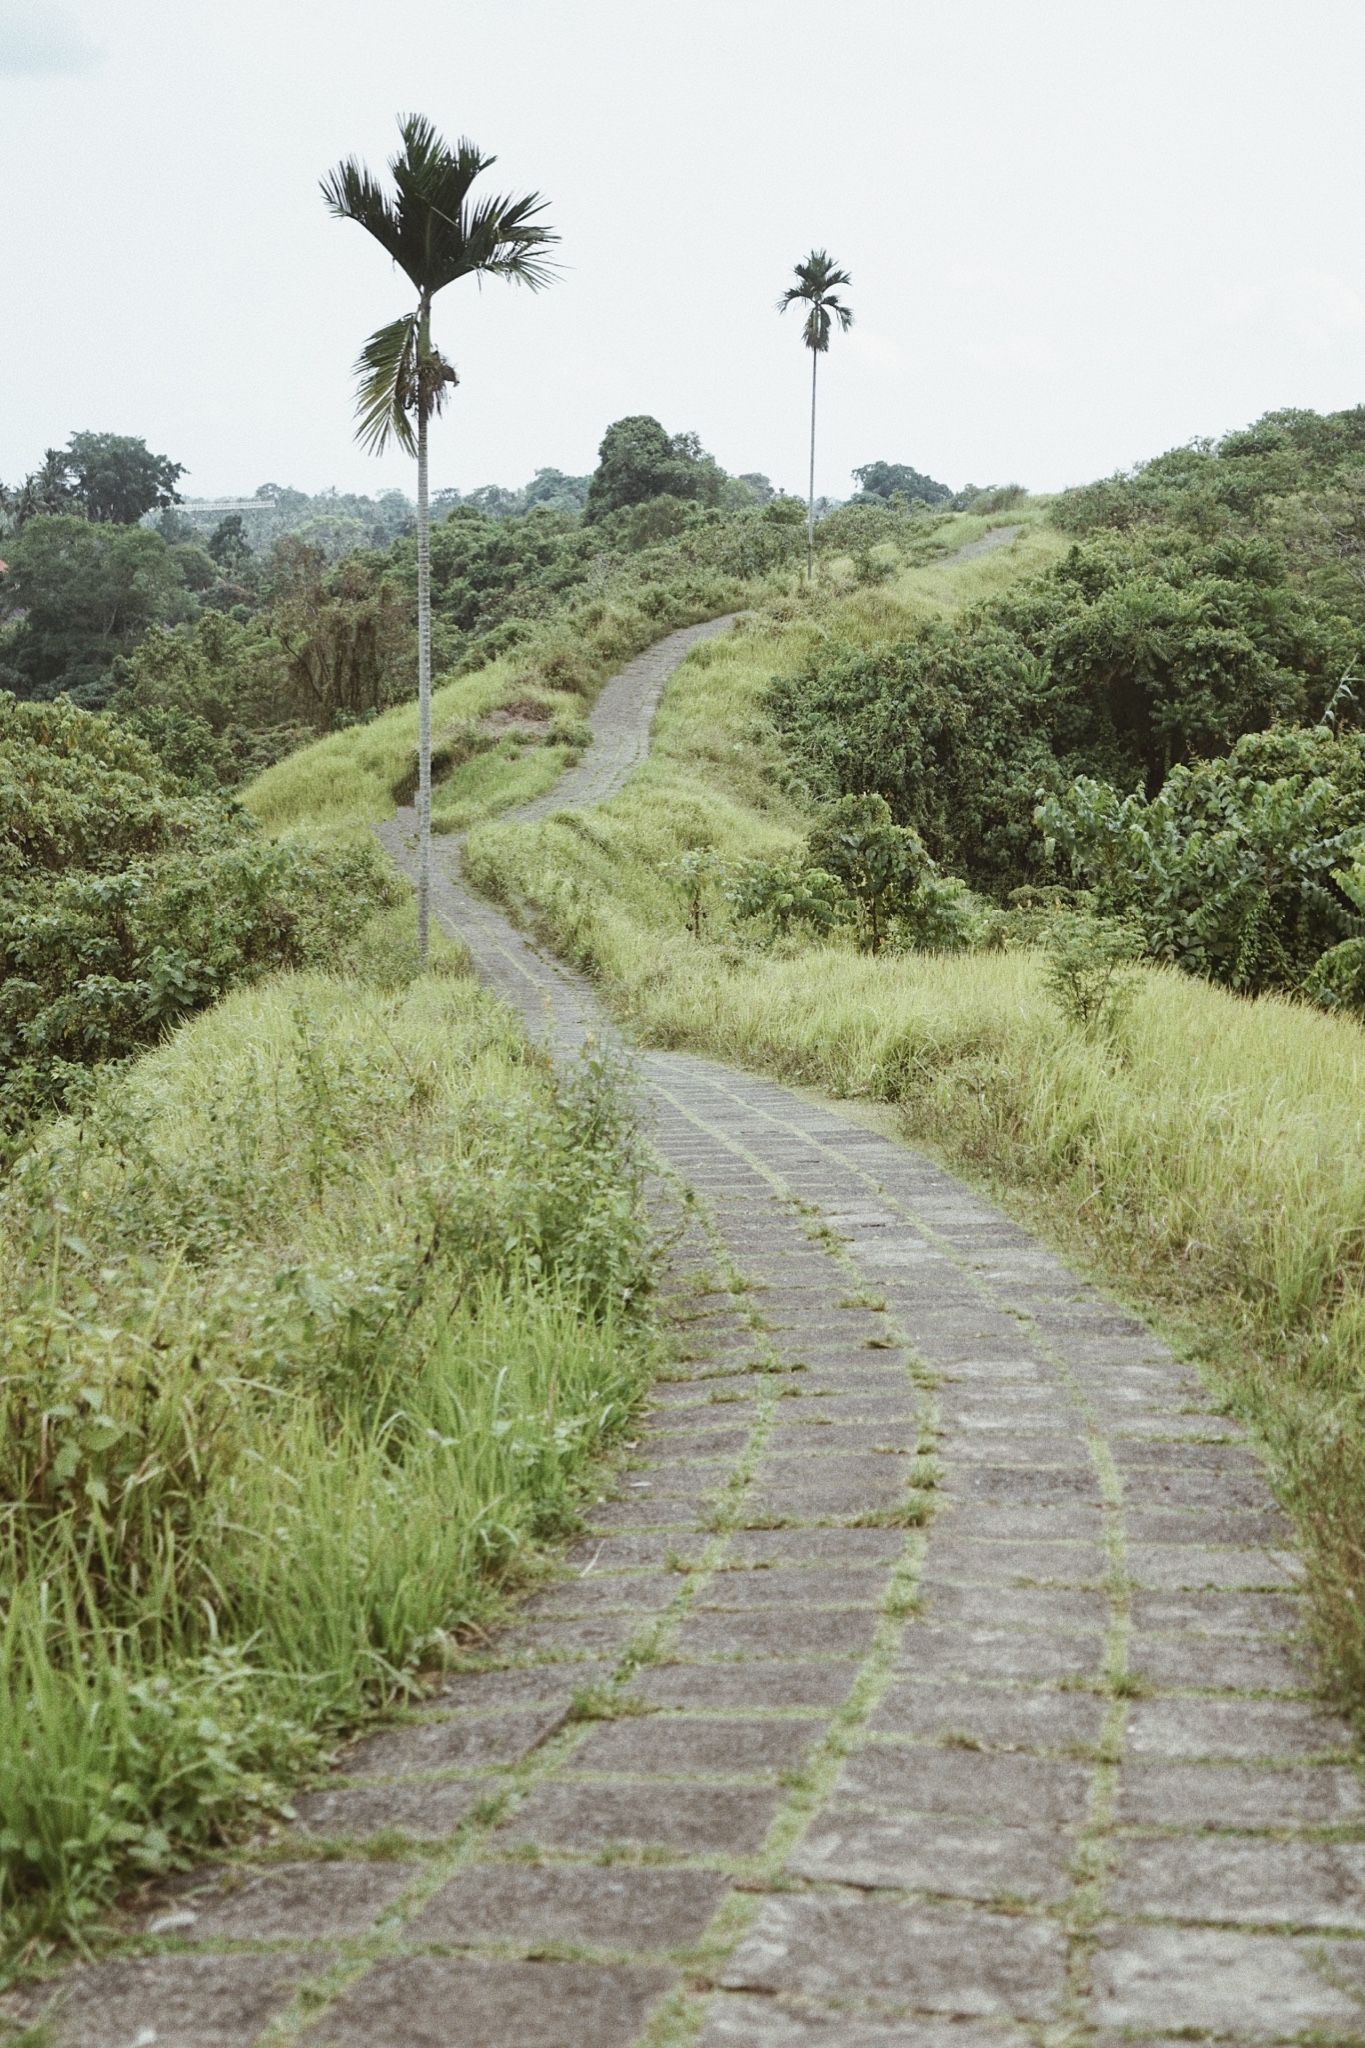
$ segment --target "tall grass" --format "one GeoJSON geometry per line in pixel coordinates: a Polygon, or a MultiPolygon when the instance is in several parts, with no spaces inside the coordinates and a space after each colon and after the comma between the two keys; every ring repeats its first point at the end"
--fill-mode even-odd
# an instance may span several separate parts
{"type": "Polygon", "coordinates": [[[130,1865],[153,1866],[222,1834],[252,1802],[272,1803],[333,1730],[394,1695],[461,1630],[487,1617],[542,1538],[567,1524],[585,1470],[627,1416],[648,1364],[649,1257],[640,1208],[640,1162],[629,1107],[614,1076],[591,1066],[562,1079],[522,1041],[502,1008],[466,980],[435,974],[389,986],[317,975],[285,977],[236,994],[104,1087],[82,1121],[55,1125],[34,1145],[0,1196],[0,1728],[0,1907],[12,1938],[81,1925],[130,1865]]]}

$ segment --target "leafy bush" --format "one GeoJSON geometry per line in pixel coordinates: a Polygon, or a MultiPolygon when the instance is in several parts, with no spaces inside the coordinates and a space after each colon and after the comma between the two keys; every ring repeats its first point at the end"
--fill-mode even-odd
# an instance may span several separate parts
{"type": "Polygon", "coordinates": [[[727,878],[726,893],[738,918],[765,922],[774,935],[786,936],[803,927],[814,933],[827,934],[845,921],[850,911],[849,897],[841,879],[818,865],[749,860],[737,863],[727,878]]]}
{"type": "Polygon", "coordinates": [[[805,667],[775,683],[770,704],[779,728],[818,794],[878,792],[891,803],[896,820],[918,831],[936,862],[997,895],[1049,875],[1032,815],[1042,795],[1059,795],[1080,775],[1154,795],[1173,766],[1230,748],[1244,733],[1321,712],[1361,645],[1351,623],[1288,585],[1282,553],[1270,543],[1229,538],[1207,546],[1184,534],[1102,534],[1075,546],[1057,567],[951,621],[927,621],[896,646],[868,649],[836,643],[818,648],[805,667]]]}
{"type": "Polygon", "coordinates": [[[889,801],[895,819],[915,830],[938,863],[963,873],[978,887],[1005,889],[1031,877],[1042,855],[1032,819],[1040,788],[1060,783],[1064,773],[1030,713],[1045,684],[1040,665],[1015,638],[979,615],[963,625],[926,623],[894,648],[868,650],[836,644],[814,654],[804,668],[775,682],[770,701],[774,721],[816,795],[876,793],[889,801]]]}
{"type": "Polygon", "coordinates": [[[1321,488],[1329,479],[1365,459],[1365,406],[1325,416],[1306,410],[1288,409],[1266,414],[1250,428],[1227,435],[1220,441],[1197,440],[1118,475],[1062,494],[1052,512],[1057,523],[1074,532],[1091,532],[1104,527],[1125,530],[1157,523],[1183,526],[1208,536],[1252,520],[1264,520],[1267,511],[1296,494],[1321,488]]]}
{"type": "MultiPolygon", "coordinates": [[[[1123,917],[1141,931],[1148,954],[1248,992],[1304,986],[1327,950],[1358,936],[1362,908],[1344,891],[1337,877],[1365,836],[1365,736],[1317,727],[1248,735],[1223,759],[1175,769],[1157,797],[1121,796],[1109,786],[1085,779],[1040,807],[1040,821],[1104,915],[1123,917]]],[[[1326,996],[1333,974],[1346,971],[1347,956],[1315,986],[1326,996]]]]}
{"type": "Polygon", "coordinates": [[[195,609],[175,554],[159,535],[137,526],[105,526],[74,515],[32,517],[6,545],[8,572],[0,583],[0,680],[24,696],[47,700],[62,691],[95,708],[106,701],[112,687],[114,659],[131,651],[151,626],[184,618],[195,609]]]}
{"type": "Polygon", "coordinates": [[[216,798],[188,795],[135,736],[67,704],[31,705],[0,696],[0,1130],[20,1128],[29,1118],[63,1102],[87,1066],[124,1058],[156,1041],[166,1027],[218,998],[232,984],[268,969],[324,959],[366,914],[395,899],[396,887],[376,848],[320,850],[263,841],[248,818],[216,798]]]}
{"type": "Polygon", "coordinates": [[[879,952],[884,946],[948,952],[994,939],[990,915],[959,879],[937,875],[916,835],[892,822],[888,805],[879,797],[849,797],[831,807],[808,834],[802,858],[794,861],[744,859],[728,865],[710,850],[687,852],[671,862],[670,873],[697,877],[687,922],[695,937],[703,937],[702,891],[707,880],[718,880],[737,919],[766,926],[771,938],[816,940],[851,926],[865,950],[879,952]]]}
{"type": "Polygon", "coordinates": [[[1114,1037],[1138,989],[1133,964],[1142,952],[1141,934],[1117,920],[1098,918],[1092,914],[1058,909],[1050,916],[1045,935],[1047,960],[1043,984],[1067,1019],[1090,1035],[1114,1037]]]}
{"type": "Polygon", "coordinates": [[[912,899],[929,866],[917,833],[893,823],[890,808],[883,798],[875,796],[847,796],[832,806],[820,819],[808,837],[808,856],[813,867],[835,877],[854,905],[866,945],[873,952],[879,951],[886,934],[887,920],[912,899]]]}

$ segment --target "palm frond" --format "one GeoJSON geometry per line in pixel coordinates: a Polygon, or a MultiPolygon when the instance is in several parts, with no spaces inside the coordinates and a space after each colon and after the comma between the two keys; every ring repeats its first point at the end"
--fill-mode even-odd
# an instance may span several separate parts
{"type": "Polygon", "coordinates": [[[357,377],[357,438],[368,451],[380,454],[392,439],[408,454],[414,454],[416,445],[410,420],[418,400],[418,355],[420,315],[415,311],[374,332],[365,343],[354,369],[357,377]]]}
{"type": "Polygon", "coordinates": [[[388,197],[369,171],[354,157],[338,166],[322,180],[321,189],[329,211],[336,217],[355,221],[373,235],[396,261],[401,261],[402,224],[388,197]]]}
{"type": "Polygon", "coordinates": [[[852,284],[851,276],[836,265],[825,250],[813,250],[808,258],[794,266],[797,283],[786,290],[777,302],[777,311],[782,312],[796,302],[810,307],[803,329],[803,343],[815,352],[827,352],[831,331],[831,315],[838,321],[841,331],[846,331],[853,322],[853,311],[837,297],[837,286],[852,284]]]}
{"type": "Polygon", "coordinates": [[[560,240],[556,233],[535,220],[548,203],[534,192],[517,199],[501,196],[485,198],[466,213],[461,225],[467,271],[505,277],[537,291],[553,280],[558,267],[542,253],[560,240]]]}
{"type": "Polygon", "coordinates": [[[414,451],[413,416],[438,414],[457,379],[454,369],[430,343],[430,306],[434,294],[463,275],[496,275],[539,289],[556,274],[544,252],[560,238],[537,218],[547,203],[537,194],[469,199],[474,181],[495,162],[464,137],[451,149],[425,116],[409,115],[400,122],[403,149],[390,160],[392,194],[354,157],[337,166],[322,182],[323,198],[333,215],[358,222],[370,232],[417,288],[418,310],[378,330],[367,341],[357,363],[357,438],[376,453],[394,439],[409,454],[414,451]]]}
{"type": "Polygon", "coordinates": [[[429,296],[464,275],[497,275],[538,288],[551,281],[555,270],[542,254],[559,236],[536,219],[547,203],[538,195],[488,197],[471,206],[470,192],[475,180],[497,160],[463,137],[452,150],[424,116],[410,115],[399,124],[404,148],[389,161],[395,191],[391,197],[355,159],[348,160],[323,180],[323,195],[330,209],[340,217],[354,219],[370,231],[419,290],[429,296]]]}

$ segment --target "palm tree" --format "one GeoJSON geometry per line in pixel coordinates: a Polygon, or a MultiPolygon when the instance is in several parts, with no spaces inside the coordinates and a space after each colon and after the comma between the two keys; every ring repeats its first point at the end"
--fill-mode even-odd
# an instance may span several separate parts
{"type": "Polygon", "coordinates": [[[428,958],[431,855],[431,636],[428,471],[428,425],[459,378],[431,340],[431,308],[435,293],[463,276],[498,276],[539,289],[555,274],[543,251],[559,237],[535,219],[546,203],[539,196],[470,198],[470,187],[495,160],[464,138],[451,150],[423,116],[410,116],[399,123],[404,148],[389,164],[396,192],[392,197],[355,157],[338,166],[322,182],[323,197],[333,215],[360,223],[384,248],[418,291],[416,309],[372,334],[358,358],[357,439],[376,454],[392,440],[417,459],[419,768],[419,952],[423,966],[428,958]]]}
{"type": "Polygon", "coordinates": [[[825,250],[813,250],[808,258],[794,266],[798,283],[788,289],[778,302],[779,313],[798,301],[809,307],[802,338],[812,355],[810,462],[808,502],[808,581],[813,577],[814,493],[815,466],[816,376],[819,355],[829,350],[832,314],[844,332],[853,322],[853,312],[837,298],[835,287],[851,285],[850,275],[836,266],[825,250]]]}

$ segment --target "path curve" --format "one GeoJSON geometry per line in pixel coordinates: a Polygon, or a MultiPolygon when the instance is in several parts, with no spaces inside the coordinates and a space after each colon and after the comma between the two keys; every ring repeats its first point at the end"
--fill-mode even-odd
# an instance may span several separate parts
{"type": "Polygon", "coordinates": [[[974,559],[1011,543],[1023,532],[1021,525],[1008,525],[989,530],[983,538],[967,545],[936,562],[930,562],[924,566],[937,568],[948,567],[974,559]]]}
{"type": "MultiPolygon", "coordinates": [[[[630,1686],[660,1713],[602,1727],[547,1773],[503,1835],[582,1859],[613,1833],[711,1863],[749,1857],[748,1882],[778,1885],[721,1967],[701,2038],[707,2048],[929,2042],[931,2014],[966,2048],[1028,2024],[1159,2037],[1198,2027],[1239,2040],[1363,2025],[1365,1848],[1328,1834],[1364,1818],[1345,1725],[1319,1712],[1296,1647],[1298,1563],[1255,1454],[1166,1347],[993,1207],[927,1159],[779,1086],[682,1053],[639,1058],[663,1160],[707,1201],[715,1241],[686,1246],[676,1278],[728,1259],[749,1280],[766,1330],[747,1328],[740,1295],[700,1297],[697,1378],[660,1389],[638,1472],[579,1551],[591,1574],[542,1598],[526,1633],[549,1652],[615,1654],[635,1640],[641,1610],[667,1614],[666,1654],[630,1686]],[[888,1528],[919,1472],[915,1456],[936,1460],[939,1508],[924,1536],[888,1528]],[[713,1569],[688,1575],[669,1603],[659,1553],[671,1545],[713,1569]],[[778,1769],[814,1756],[810,1792],[781,1795],[778,1769]],[[696,1558],[719,1497],[726,1531],[696,1558]]],[[[590,988],[449,877],[442,918],[527,1021],[567,1046],[607,1024],[590,988]]],[[[603,692],[584,764],[531,814],[610,795],[645,751],[661,680],[718,623],[668,638],[603,692]]],[[[463,1880],[469,1898],[498,1887],[488,1864],[463,1880]]],[[[618,1946],[642,1951],[624,1895],[618,1946]]],[[[582,1865],[543,1881],[567,1896],[582,1865]]],[[[1015,538],[998,528],[957,560],[1015,538]]],[[[674,1948],[700,1930],[679,1915],[674,1948]]]]}
{"type": "MultiPolygon", "coordinates": [[[[685,1362],[656,1391],[618,1497],[599,1501],[564,1573],[492,1650],[493,1669],[455,1676],[426,1720],[362,1742],[334,1787],[298,1801],[299,1833],[340,1843],[338,1859],[279,1861],[176,1901],[185,1954],[155,1953],[75,1973],[63,2042],[118,2048],[137,2037],[244,2048],[283,2013],[335,2048],[608,2048],[698,2039],[704,2048],[1023,2048],[1206,2032],[1233,2041],[1359,2036],[1365,2023],[1365,1819],[1345,1726],[1316,1710],[1295,1648],[1297,1568],[1255,1454],[1168,1349],[1001,1213],[926,1158],[770,1082],[680,1053],[638,1055],[661,1161],[696,1194],[669,1281],[685,1362]],[[364,1844],[385,1829],[419,1840],[427,1853],[366,1861],[364,1844]]],[[[442,858],[432,907],[532,1028],[566,1051],[606,1024],[590,988],[466,890],[442,858]]],[[[643,755],[659,690],[679,659],[719,623],[670,636],[603,691],[583,763],[536,812],[609,794],[643,755]]],[[[402,819],[379,835],[410,872],[402,819]]]]}

